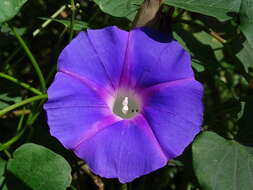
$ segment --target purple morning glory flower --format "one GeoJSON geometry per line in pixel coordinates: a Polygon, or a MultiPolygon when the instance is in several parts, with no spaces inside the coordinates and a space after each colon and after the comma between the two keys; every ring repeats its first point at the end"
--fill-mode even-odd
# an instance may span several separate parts
{"type": "Polygon", "coordinates": [[[93,172],[103,177],[110,178],[118,178],[122,183],[129,182],[138,177],[165,166],[168,161],[180,155],[193,140],[196,134],[200,132],[203,111],[202,104],[203,89],[201,84],[195,80],[191,65],[190,56],[178,43],[170,37],[148,28],[138,28],[129,32],[121,30],[116,27],[109,27],[99,30],[89,30],[85,32],[80,32],[76,38],[62,51],[58,61],[58,71],[54,81],[48,91],[48,102],[44,105],[47,115],[51,134],[57,138],[65,147],[74,151],[77,156],[86,161],[93,172]]]}

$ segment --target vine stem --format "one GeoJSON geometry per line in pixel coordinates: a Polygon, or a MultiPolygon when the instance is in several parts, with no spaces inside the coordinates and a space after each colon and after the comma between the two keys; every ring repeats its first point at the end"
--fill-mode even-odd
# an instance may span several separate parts
{"type": "Polygon", "coordinates": [[[46,84],[45,80],[38,63],[28,47],[25,42],[22,38],[18,33],[15,28],[11,26],[12,27],[10,27],[13,32],[15,36],[26,53],[32,64],[36,72],[36,73],[38,76],[41,86],[42,91],[45,92],[46,92],[46,84]]]}
{"type": "Polygon", "coordinates": [[[24,109],[23,108],[23,112],[18,123],[17,129],[17,133],[18,132],[21,130],[24,119],[25,115],[24,113],[24,109]]]}
{"type": "Polygon", "coordinates": [[[7,156],[10,160],[12,157],[11,153],[7,150],[4,150],[4,152],[7,156]]]}
{"type": "Polygon", "coordinates": [[[32,92],[37,95],[42,95],[43,93],[36,89],[32,87],[28,84],[21,81],[9,75],[5,74],[1,72],[0,73],[0,77],[10,81],[17,84],[22,87],[32,92]]]}
{"type": "Polygon", "coordinates": [[[6,142],[1,144],[0,145],[0,151],[3,151],[4,149],[4,151],[8,149],[9,146],[10,148],[10,146],[21,138],[26,129],[27,128],[23,128],[18,134],[6,142]]]}
{"type": "Polygon", "coordinates": [[[13,110],[19,107],[30,103],[41,99],[46,99],[48,96],[46,94],[42,94],[42,95],[35,96],[24,100],[15,104],[12,105],[5,108],[0,111],[0,116],[1,116],[7,113],[8,112],[13,110]]]}

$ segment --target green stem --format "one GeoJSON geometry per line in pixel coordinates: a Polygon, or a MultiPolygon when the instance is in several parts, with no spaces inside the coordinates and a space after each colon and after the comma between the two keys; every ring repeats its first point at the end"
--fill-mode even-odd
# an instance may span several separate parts
{"type": "Polygon", "coordinates": [[[6,150],[7,148],[20,139],[24,132],[25,132],[26,128],[23,128],[18,134],[6,142],[1,144],[0,145],[0,151],[6,150]]]}
{"type": "Polygon", "coordinates": [[[15,49],[13,53],[8,57],[4,63],[5,65],[10,63],[14,57],[18,54],[21,49],[20,45],[19,47],[15,49]]]}
{"type": "Polygon", "coordinates": [[[42,91],[45,92],[46,92],[46,83],[43,75],[42,74],[41,70],[38,63],[34,57],[30,50],[22,38],[18,33],[14,27],[10,27],[12,30],[15,36],[26,53],[32,64],[38,76],[41,86],[42,91]]]}
{"type": "Polygon", "coordinates": [[[120,190],[127,190],[128,188],[127,189],[127,184],[122,184],[120,188],[120,190]]]}
{"type": "Polygon", "coordinates": [[[11,70],[10,69],[11,67],[10,63],[15,57],[17,55],[21,49],[21,47],[17,47],[19,48],[15,49],[15,51],[8,57],[4,63],[4,71],[7,72],[9,73],[7,74],[13,74],[11,70]]]}
{"type": "Polygon", "coordinates": [[[4,150],[4,152],[7,156],[10,160],[12,158],[11,154],[8,150],[4,150]]]}
{"type": "Polygon", "coordinates": [[[47,97],[47,95],[45,94],[41,94],[43,95],[40,95],[29,98],[17,103],[5,108],[0,111],[0,116],[6,114],[6,113],[15,109],[19,107],[30,103],[41,99],[46,99],[47,97]]]}
{"type": "Polygon", "coordinates": [[[132,190],[133,188],[132,187],[132,183],[128,183],[127,188],[129,189],[127,190],[132,190]]]}
{"type": "Polygon", "coordinates": [[[1,72],[0,73],[0,77],[10,81],[17,84],[22,87],[32,92],[37,95],[42,95],[43,93],[36,89],[30,86],[29,84],[22,82],[19,80],[9,75],[5,74],[1,72]]]}
{"type": "MultiPolygon", "coordinates": [[[[29,115],[25,125],[32,126],[34,123],[38,118],[41,113],[41,109],[39,109],[45,101],[46,100],[41,100],[40,103],[37,103],[33,105],[32,111],[29,115]]],[[[59,38],[56,44],[56,47],[52,49],[57,50],[59,49],[59,47],[60,43],[64,35],[67,31],[67,27],[66,26],[59,36],[59,38]]],[[[51,70],[48,75],[46,80],[47,84],[50,79],[51,81],[51,78],[55,72],[56,70],[56,66],[52,66],[51,70]]],[[[58,53],[59,52],[55,53],[58,54],[58,53]]]]}
{"type": "MultiPolygon", "coordinates": [[[[33,105],[32,111],[29,115],[25,125],[32,126],[34,123],[38,118],[41,112],[41,110],[39,108],[41,107],[45,100],[41,100],[40,103],[37,103],[33,105]]],[[[56,44],[56,46],[57,47],[53,48],[58,50],[59,49],[58,45],[59,47],[60,42],[62,39],[67,30],[67,28],[66,26],[60,35],[58,40],[56,44]]],[[[52,68],[48,75],[47,80],[46,78],[47,83],[51,78],[55,72],[56,70],[56,66],[52,66],[52,68]]]]}
{"type": "Polygon", "coordinates": [[[37,119],[41,112],[39,111],[38,111],[30,117],[27,122],[27,125],[30,126],[34,124],[34,123],[37,119]]]}
{"type": "Polygon", "coordinates": [[[43,24],[39,27],[41,28],[36,29],[33,33],[33,37],[36,37],[41,31],[43,29],[49,25],[53,20],[55,18],[63,11],[65,10],[66,6],[64,5],[62,6],[50,17],[51,18],[42,23],[43,24]]]}
{"type": "Polygon", "coordinates": [[[33,125],[33,124],[37,119],[41,112],[41,109],[40,109],[46,100],[44,99],[43,98],[40,102],[36,102],[36,104],[34,104],[31,110],[31,112],[28,117],[26,124],[26,125],[30,126],[33,125]]]}
{"type": "Polygon", "coordinates": [[[71,9],[72,13],[70,25],[70,32],[69,41],[71,41],[73,37],[74,32],[73,28],[75,17],[75,13],[76,9],[74,0],[70,0],[71,4],[71,9]]]}
{"type": "Polygon", "coordinates": [[[23,112],[21,116],[18,124],[17,131],[18,133],[20,131],[24,120],[24,114],[25,116],[24,111],[24,110],[23,108],[23,112]]]}

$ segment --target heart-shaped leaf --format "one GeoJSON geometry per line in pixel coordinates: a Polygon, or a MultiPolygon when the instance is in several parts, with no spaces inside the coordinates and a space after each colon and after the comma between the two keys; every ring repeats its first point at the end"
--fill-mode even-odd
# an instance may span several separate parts
{"type": "Polygon", "coordinates": [[[252,49],[253,49],[253,1],[251,0],[242,0],[242,3],[240,11],[240,28],[246,37],[248,41],[248,42],[252,49]]]}
{"type": "Polygon", "coordinates": [[[71,169],[67,161],[61,156],[42,146],[34,144],[29,143],[23,145],[16,150],[13,155],[13,159],[9,160],[7,166],[7,171],[25,185],[31,189],[36,190],[64,190],[70,185],[71,181],[71,169]]]}
{"type": "Polygon", "coordinates": [[[232,18],[231,17],[235,16],[235,13],[238,13],[240,8],[241,2],[241,0],[221,0],[217,1],[211,0],[166,0],[166,4],[180,8],[186,9],[186,10],[199,13],[206,15],[215,17],[222,21],[223,21],[227,20],[232,18]]]}
{"type": "Polygon", "coordinates": [[[11,19],[18,13],[21,8],[26,2],[28,0],[1,0],[0,13],[0,23],[6,22],[7,21],[11,19]]]}
{"type": "Polygon", "coordinates": [[[253,157],[245,146],[241,145],[234,141],[229,141],[212,132],[205,132],[198,136],[194,143],[192,148],[193,154],[193,159],[194,169],[197,177],[201,186],[206,190],[253,190],[253,157]]]}
{"type": "MultiPolygon", "coordinates": [[[[239,11],[240,9],[241,4],[241,0],[229,0],[231,1],[223,0],[216,1],[210,0],[167,0],[164,2],[168,5],[176,7],[185,9],[189,11],[200,13],[206,15],[215,17],[222,21],[228,20],[235,16],[239,11]]],[[[123,0],[125,1],[119,0],[94,0],[99,6],[101,10],[105,12],[114,16],[121,17],[126,17],[132,20],[135,16],[139,7],[145,1],[143,0],[123,0]]]]}
{"type": "Polygon", "coordinates": [[[105,0],[94,0],[99,6],[101,10],[105,12],[114,16],[121,17],[125,17],[131,19],[129,20],[133,20],[136,14],[139,7],[144,1],[144,0],[105,0]]]}
{"type": "Polygon", "coordinates": [[[247,39],[242,45],[242,49],[240,49],[240,50],[236,55],[241,62],[246,72],[248,72],[249,68],[253,68],[253,53],[252,55],[253,49],[253,45],[252,47],[247,39]]]}

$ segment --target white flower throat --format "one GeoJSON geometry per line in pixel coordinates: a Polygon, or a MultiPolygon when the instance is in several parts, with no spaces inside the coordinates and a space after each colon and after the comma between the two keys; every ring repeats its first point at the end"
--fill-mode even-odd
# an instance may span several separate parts
{"type": "Polygon", "coordinates": [[[122,92],[123,93],[118,93],[114,101],[113,108],[113,112],[118,116],[124,119],[129,119],[133,117],[139,113],[140,109],[140,104],[137,99],[135,95],[130,93],[122,92]]]}

